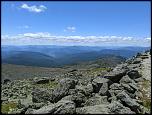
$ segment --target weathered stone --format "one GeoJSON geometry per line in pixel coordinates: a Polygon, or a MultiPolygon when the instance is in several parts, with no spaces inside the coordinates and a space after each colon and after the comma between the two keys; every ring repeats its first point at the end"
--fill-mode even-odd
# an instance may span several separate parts
{"type": "Polygon", "coordinates": [[[56,88],[51,92],[51,93],[50,97],[51,95],[51,100],[50,101],[54,103],[54,102],[58,102],[62,97],[63,99],[63,97],[68,95],[69,87],[66,87],[62,86],[64,87],[61,86],[56,88]]]}
{"type": "Polygon", "coordinates": [[[95,93],[98,93],[101,87],[105,82],[106,84],[107,82],[108,86],[112,84],[112,82],[108,79],[100,77],[95,78],[92,82],[93,88],[95,93]]]}
{"type": "Polygon", "coordinates": [[[108,107],[110,111],[109,113],[112,114],[135,114],[135,112],[131,111],[131,109],[122,105],[121,103],[117,101],[113,101],[112,103],[108,105],[108,107]]]}
{"type": "Polygon", "coordinates": [[[11,82],[11,80],[7,78],[3,80],[3,84],[6,84],[11,82]]]}
{"type": "Polygon", "coordinates": [[[138,70],[129,70],[131,71],[127,72],[127,74],[131,79],[135,79],[141,77],[141,74],[139,74],[138,70]]]}
{"type": "Polygon", "coordinates": [[[125,69],[120,68],[116,68],[112,71],[108,73],[105,75],[104,74],[104,78],[110,79],[111,81],[115,83],[119,82],[121,78],[125,75],[128,70],[128,69],[124,67],[125,69]]]}
{"type": "Polygon", "coordinates": [[[123,104],[124,102],[124,106],[125,105],[131,109],[133,111],[137,113],[140,113],[141,109],[140,106],[136,101],[129,97],[129,95],[124,91],[120,93],[116,96],[118,100],[119,98],[123,104]]]}
{"type": "Polygon", "coordinates": [[[49,83],[49,78],[35,78],[34,81],[34,83],[38,84],[42,84],[49,83]]]}
{"type": "Polygon", "coordinates": [[[32,94],[32,101],[36,103],[39,103],[44,102],[44,103],[48,101],[51,101],[52,100],[52,96],[50,92],[52,92],[46,89],[44,89],[40,88],[42,89],[35,88],[37,89],[33,89],[32,94]]]}
{"type": "Polygon", "coordinates": [[[77,84],[78,81],[74,79],[68,78],[64,78],[60,80],[60,83],[61,87],[65,87],[69,89],[74,89],[76,84],[77,84]]]}
{"type": "Polygon", "coordinates": [[[134,89],[127,84],[121,84],[124,88],[126,90],[130,93],[134,93],[136,91],[134,89]]]}
{"type": "Polygon", "coordinates": [[[134,80],[132,80],[128,75],[124,75],[126,76],[123,76],[119,82],[122,83],[131,83],[135,84],[134,80]]]}
{"type": "Polygon", "coordinates": [[[111,85],[110,84],[110,89],[115,90],[122,90],[124,88],[120,85],[122,84],[114,83],[111,85]]]}
{"type": "Polygon", "coordinates": [[[77,84],[76,88],[78,91],[88,96],[89,94],[90,96],[93,91],[93,87],[92,84],[88,84],[85,86],[80,85],[78,86],[77,84]]]}
{"type": "Polygon", "coordinates": [[[71,101],[63,100],[62,100],[57,103],[48,105],[41,108],[37,110],[30,111],[31,114],[49,114],[47,113],[54,114],[74,114],[75,112],[75,103],[71,101]]]}
{"type": "Polygon", "coordinates": [[[95,95],[95,96],[88,99],[86,101],[84,104],[84,106],[90,106],[104,104],[108,104],[109,102],[107,100],[107,96],[101,96],[98,94],[95,95]]]}
{"type": "Polygon", "coordinates": [[[132,63],[132,64],[136,64],[141,63],[142,59],[140,58],[135,58],[135,59],[132,63]]]}
{"type": "Polygon", "coordinates": [[[109,112],[109,111],[106,104],[101,104],[99,105],[89,106],[78,108],[76,108],[76,114],[108,114],[109,112]]]}
{"type": "Polygon", "coordinates": [[[100,95],[103,96],[108,95],[108,83],[103,83],[103,84],[100,89],[99,92],[100,95]]]}

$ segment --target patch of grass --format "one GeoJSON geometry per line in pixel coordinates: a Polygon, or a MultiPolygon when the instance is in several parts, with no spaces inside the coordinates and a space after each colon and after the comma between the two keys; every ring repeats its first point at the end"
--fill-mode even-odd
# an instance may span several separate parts
{"type": "Polygon", "coordinates": [[[148,89],[151,85],[150,81],[146,80],[144,80],[141,85],[142,85],[142,90],[141,88],[142,95],[143,95],[141,99],[143,103],[143,106],[147,108],[147,109],[151,109],[151,98],[147,96],[148,92],[143,89],[148,89]]]}
{"type": "Polygon", "coordinates": [[[1,112],[4,114],[8,114],[9,110],[10,112],[12,108],[13,109],[17,108],[17,103],[13,102],[7,102],[9,103],[1,104],[1,112]]]}
{"type": "Polygon", "coordinates": [[[55,81],[49,81],[49,83],[41,84],[34,84],[35,87],[44,88],[53,88],[58,86],[58,83],[55,81]]]}

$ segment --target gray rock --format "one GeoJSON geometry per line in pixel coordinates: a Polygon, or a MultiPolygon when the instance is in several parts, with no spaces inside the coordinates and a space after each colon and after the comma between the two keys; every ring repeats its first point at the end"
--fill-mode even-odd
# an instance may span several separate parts
{"type": "Polygon", "coordinates": [[[6,77],[3,81],[3,84],[7,84],[11,82],[11,80],[7,78],[6,77]]]}
{"type": "Polygon", "coordinates": [[[99,104],[101,105],[88,106],[84,107],[76,108],[76,114],[108,114],[109,113],[109,109],[108,109],[106,104],[99,104]]]}
{"type": "Polygon", "coordinates": [[[116,96],[118,100],[119,99],[120,99],[122,103],[123,103],[133,111],[137,113],[140,113],[141,109],[140,106],[136,101],[129,97],[129,95],[124,91],[120,93],[116,96]]]}
{"type": "Polygon", "coordinates": [[[113,82],[115,83],[119,82],[121,78],[125,75],[128,70],[129,69],[124,67],[124,69],[121,68],[123,67],[119,68],[120,67],[116,68],[112,71],[104,75],[104,78],[108,78],[109,79],[113,82]]]}
{"type": "Polygon", "coordinates": [[[34,83],[38,84],[42,84],[49,83],[49,78],[34,78],[34,83]]]}
{"type": "Polygon", "coordinates": [[[74,79],[68,78],[64,78],[60,80],[60,83],[61,87],[65,87],[70,89],[74,89],[76,84],[77,84],[78,81],[74,79]]]}
{"type": "Polygon", "coordinates": [[[107,96],[101,96],[98,94],[95,95],[95,96],[88,99],[86,101],[83,105],[86,106],[90,106],[104,104],[108,104],[109,103],[107,99],[107,96]]]}
{"type": "Polygon", "coordinates": [[[141,77],[141,74],[139,74],[138,70],[134,70],[136,69],[132,70],[131,69],[128,73],[127,71],[127,75],[132,79],[135,79],[141,77]]]}
{"type": "Polygon", "coordinates": [[[115,90],[122,90],[123,89],[122,85],[117,83],[112,83],[114,84],[110,85],[110,89],[115,90]]]}
{"type": "Polygon", "coordinates": [[[88,96],[89,94],[90,96],[93,91],[93,88],[92,84],[88,83],[90,84],[88,84],[85,86],[81,85],[77,85],[76,87],[77,91],[78,91],[88,96]]]}
{"type": "Polygon", "coordinates": [[[57,102],[65,96],[67,96],[68,95],[69,87],[63,86],[62,86],[55,88],[51,93],[50,98],[51,96],[51,98],[50,102],[55,103],[53,102],[57,102]]]}
{"type": "Polygon", "coordinates": [[[47,101],[51,101],[52,100],[52,96],[50,92],[52,92],[46,89],[38,88],[35,89],[33,89],[32,94],[32,101],[36,103],[41,103],[42,102],[46,103],[47,101]]]}
{"type": "Polygon", "coordinates": [[[83,104],[84,103],[85,103],[87,99],[85,95],[79,92],[77,93],[76,94],[72,96],[72,101],[74,101],[75,102],[77,107],[81,107],[83,104]]]}
{"type": "Polygon", "coordinates": [[[135,84],[134,80],[132,80],[128,75],[124,75],[126,76],[123,76],[119,82],[122,83],[131,83],[135,84]]]}
{"type": "Polygon", "coordinates": [[[113,83],[108,79],[100,77],[95,78],[92,82],[93,88],[95,93],[98,93],[101,87],[104,83],[107,83],[109,85],[113,83]]]}
{"type": "Polygon", "coordinates": [[[142,59],[140,58],[135,58],[133,62],[132,63],[132,64],[136,64],[141,63],[142,59]]]}
{"type": "Polygon", "coordinates": [[[55,104],[55,106],[59,108],[52,114],[74,114],[76,112],[76,108],[74,107],[76,107],[74,102],[72,101],[66,101],[62,100],[55,104]]]}
{"type": "Polygon", "coordinates": [[[132,87],[131,88],[129,84],[121,84],[124,88],[126,90],[130,93],[134,93],[135,91],[132,87]]]}
{"type": "Polygon", "coordinates": [[[103,83],[103,84],[100,89],[99,92],[99,94],[103,96],[108,95],[108,83],[103,83]]]}
{"type": "Polygon", "coordinates": [[[112,114],[135,114],[135,112],[131,111],[131,109],[122,105],[121,103],[117,101],[113,101],[112,103],[108,105],[108,107],[110,111],[109,113],[112,114]]]}
{"type": "Polygon", "coordinates": [[[75,112],[75,103],[71,101],[63,100],[62,100],[57,103],[48,105],[41,108],[37,110],[30,111],[31,114],[49,114],[47,113],[56,114],[74,114],[75,112]]]}

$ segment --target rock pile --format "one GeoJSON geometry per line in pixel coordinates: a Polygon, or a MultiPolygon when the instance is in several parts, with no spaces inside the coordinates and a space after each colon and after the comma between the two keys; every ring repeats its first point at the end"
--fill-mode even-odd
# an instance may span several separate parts
{"type": "MultiPolygon", "coordinates": [[[[25,97],[26,100],[19,98],[18,108],[11,111],[11,113],[37,114],[44,114],[48,113],[55,114],[121,114],[144,113],[150,113],[149,109],[145,107],[142,101],[138,99],[139,95],[142,95],[142,90],[138,87],[138,83],[145,80],[140,72],[141,62],[145,59],[149,58],[149,52],[142,54],[138,53],[134,58],[128,60],[123,64],[119,65],[111,71],[103,76],[98,76],[90,81],[86,84],[82,84],[83,80],[72,78],[64,78],[59,80],[57,85],[52,88],[32,87],[28,84],[29,82],[22,81],[16,83],[6,80],[2,88],[2,98],[6,96],[6,99],[2,99],[3,103],[8,102],[10,98],[17,99],[13,96],[21,96],[22,93],[27,95],[25,97]]],[[[51,81],[51,82],[56,81],[55,79],[51,80],[46,78],[42,78],[40,79],[33,79],[32,84],[36,85],[47,84],[51,81]]]]}

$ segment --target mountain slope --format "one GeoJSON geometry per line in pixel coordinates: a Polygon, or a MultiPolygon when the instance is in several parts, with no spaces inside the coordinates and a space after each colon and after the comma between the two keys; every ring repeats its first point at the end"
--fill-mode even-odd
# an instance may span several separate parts
{"type": "Polygon", "coordinates": [[[3,56],[2,61],[4,63],[15,64],[20,65],[35,66],[50,67],[52,67],[56,65],[56,62],[55,62],[53,57],[37,52],[21,51],[16,51],[9,53],[9,55],[5,56],[7,55],[3,56]]]}

